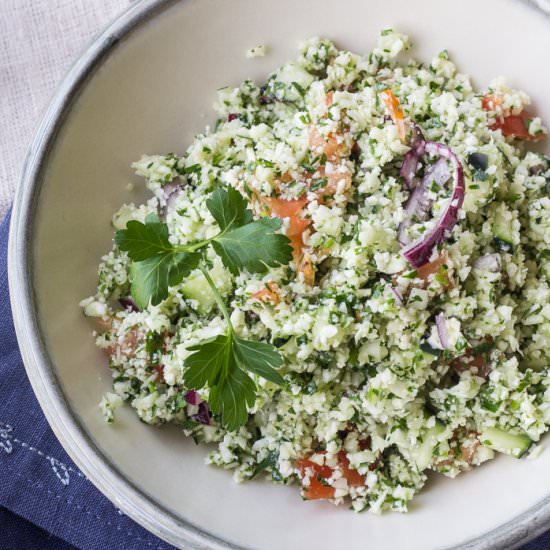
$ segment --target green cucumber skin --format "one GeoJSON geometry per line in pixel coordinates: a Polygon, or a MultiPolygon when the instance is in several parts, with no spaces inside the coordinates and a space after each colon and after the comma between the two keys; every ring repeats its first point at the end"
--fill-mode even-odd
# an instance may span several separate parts
{"type": "Polygon", "coordinates": [[[523,457],[530,449],[534,442],[530,437],[525,434],[511,434],[499,428],[487,428],[480,434],[480,440],[482,444],[498,452],[510,455],[518,459],[523,457]]]}

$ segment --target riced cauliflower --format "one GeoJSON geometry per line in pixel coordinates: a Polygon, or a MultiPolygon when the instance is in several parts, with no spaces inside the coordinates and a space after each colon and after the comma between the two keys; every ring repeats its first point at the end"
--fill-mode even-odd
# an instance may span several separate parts
{"type": "MultiPolygon", "coordinates": [[[[135,409],[140,419],[150,424],[175,423],[198,442],[215,443],[206,462],[233,471],[237,482],[260,476],[279,484],[298,484],[304,498],[348,502],[354,511],[406,511],[409,500],[425,485],[430,469],[451,478],[502,453],[521,458],[548,429],[550,414],[550,159],[524,147],[547,133],[540,119],[529,115],[529,97],[498,79],[487,90],[475,91],[467,75],[459,73],[445,50],[427,64],[404,58],[411,45],[407,37],[387,28],[373,51],[365,56],[339,50],[328,40],[312,38],[302,44],[298,57],[274,71],[261,86],[249,81],[219,90],[216,125],[196,137],[183,155],[147,155],[133,165],[153,195],[145,205],[124,204],[112,219],[117,231],[155,224],[176,252],[204,246],[192,267],[167,279],[167,293],[141,305],[135,295],[136,278],[144,276],[131,253],[118,242],[100,262],[97,294],[81,302],[84,314],[97,320],[97,344],[108,353],[114,389],[101,400],[101,410],[109,423],[122,400],[135,409]],[[193,354],[203,342],[217,342],[234,333],[234,340],[269,344],[277,379],[249,369],[256,398],[242,403],[246,418],[233,430],[217,410],[219,378],[187,385],[193,354]],[[275,234],[287,236],[288,259],[266,267],[233,269],[215,241],[223,227],[211,204],[215,189],[234,189],[247,201],[247,222],[280,218],[275,234]]],[[[265,54],[264,46],[249,50],[249,57],[265,54]]]]}

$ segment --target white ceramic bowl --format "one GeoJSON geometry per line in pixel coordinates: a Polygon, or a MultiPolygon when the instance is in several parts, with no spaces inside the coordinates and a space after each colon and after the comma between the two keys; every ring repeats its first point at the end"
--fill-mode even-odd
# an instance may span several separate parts
{"type": "Polygon", "coordinates": [[[533,96],[536,111],[550,122],[548,54],[550,50],[550,22],[539,9],[515,0],[463,0],[459,2],[432,0],[208,0],[162,1],[148,0],[139,3],[113,24],[78,61],[54,100],[32,146],[14,208],[10,248],[10,284],[17,331],[28,374],[50,424],[72,458],[86,474],[118,507],[149,529],[177,546],[206,548],[247,547],[268,550],[388,549],[481,548],[511,547],[544,529],[550,516],[550,451],[533,461],[516,461],[504,456],[454,481],[435,476],[414,503],[408,515],[359,515],[318,502],[302,503],[296,488],[276,487],[259,481],[236,487],[229,473],[203,465],[206,450],[185,439],[177,429],[147,427],[128,408],[121,411],[114,426],[104,424],[96,406],[111,380],[104,356],[94,347],[89,325],[78,308],[78,301],[95,290],[97,259],[110,248],[110,216],[122,202],[142,200],[142,191],[128,192],[125,185],[133,179],[129,165],[143,153],[183,151],[194,135],[213,119],[211,107],[217,87],[239,84],[246,76],[263,80],[268,72],[295,55],[298,41],[308,36],[323,35],[352,50],[364,53],[373,47],[378,31],[387,24],[411,35],[415,45],[412,55],[427,60],[446,47],[463,71],[472,75],[480,87],[501,73],[533,96]],[[245,60],[244,50],[259,43],[269,44],[271,54],[261,59],[245,60]]]}

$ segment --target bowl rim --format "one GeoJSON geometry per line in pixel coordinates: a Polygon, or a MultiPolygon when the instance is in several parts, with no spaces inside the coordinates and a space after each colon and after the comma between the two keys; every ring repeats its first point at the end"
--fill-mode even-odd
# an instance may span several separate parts
{"type": "MultiPolygon", "coordinates": [[[[56,92],[36,132],[24,163],[21,179],[13,202],[8,249],[8,275],[11,305],[17,337],[25,368],[35,394],[52,430],[70,457],[85,475],[109,500],[140,525],[167,542],[182,548],[217,549],[238,549],[242,547],[226,541],[188,521],[182,519],[158,502],[125,476],[100,449],[70,407],[59,382],[38,321],[36,298],[32,281],[33,267],[32,248],[35,213],[46,167],[58,135],[80,94],[105,59],[133,32],[180,0],[141,0],[124,11],[92,42],[71,68],[56,92]]],[[[454,547],[457,550],[486,550],[506,547],[517,548],[548,529],[550,518],[550,494],[541,501],[516,517],[484,534],[454,547]]],[[[550,5],[544,0],[513,0],[526,4],[543,16],[550,17],[550,5]]]]}

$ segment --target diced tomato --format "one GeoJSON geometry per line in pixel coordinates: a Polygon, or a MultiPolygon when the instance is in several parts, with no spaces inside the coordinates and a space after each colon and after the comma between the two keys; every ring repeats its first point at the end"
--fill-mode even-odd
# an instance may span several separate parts
{"type": "MultiPolygon", "coordinates": [[[[531,118],[527,111],[523,110],[518,114],[501,113],[501,116],[497,116],[495,123],[490,128],[494,130],[500,129],[503,135],[507,137],[512,137],[520,139],[537,140],[542,138],[545,134],[535,135],[529,133],[529,122],[531,118]]],[[[492,112],[500,110],[504,99],[500,95],[488,94],[482,98],[482,108],[486,111],[492,112]]]]}
{"type": "Polygon", "coordinates": [[[281,218],[289,218],[291,219],[297,216],[307,203],[307,199],[305,195],[298,199],[292,200],[286,200],[284,199],[267,197],[261,199],[269,208],[272,213],[281,218]]]}
{"type": "Polygon", "coordinates": [[[351,185],[352,179],[352,174],[348,167],[344,164],[341,161],[349,156],[350,152],[349,147],[341,134],[336,134],[330,133],[325,137],[316,126],[312,126],[310,130],[309,139],[309,145],[315,155],[320,155],[324,154],[328,162],[334,165],[328,174],[324,165],[320,165],[316,171],[315,178],[321,179],[326,178],[327,183],[322,187],[314,191],[321,203],[326,202],[327,197],[332,197],[337,191],[344,192],[348,190],[351,185]]]}
{"type": "Polygon", "coordinates": [[[306,458],[297,461],[296,464],[301,479],[309,478],[309,483],[307,487],[303,486],[303,497],[309,500],[329,499],[334,497],[335,489],[327,484],[326,480],[332,476],[333,470],[329,467],[325,465],[322,466],[306,458]]]}
{"type": "Polygon", "coordinates": [[[291,174],[292,173],[286,172],[282,174],[279,179],[281,183],[285,183],[287,184],[293,181],[293,178],[291,174]]]}
{"type": "Polygon", "coordinates": [[[295,248],[297,251],[301,249],[302,245],[302,236],[304,232],[308,227],[312,221],[309,219],[305,219],[298,216],[289,219],[289,224],[287,232],[288,237],[295,243],[295,248]]]}
{"type": "Polygon", "coordinates": [[[478,433],[472,432],[469,439],[464,442],[461,446],[461,456],[462,460],[471,465],[476,452],[480,445],[480,442],[476,434],[478,433]]]}
{"type": "Polygon", "coordinates": [[[300,217],[300,213],[307,203],[307,197],[304,195],[298,199],[290,200],[269,197],[261,198],[262,202],[266,204],[272,214],[282,219],[289,218],[289,224],[287,233],[294,251],[295,259],[301,254],[303,243],[302,235],[309,225],[311,221],[300,217]]]}
{"type": "Polygon", "coordinates": [[[113,343],[112,345],[105,349],[105,351],[109,357],[117,356],[122,355],[131,358],[134,356],[137,345],[139,339],[143,337],[142,335],[138,334],[138,330],[135,328],[129,330],[122,341],[113,343]]]}
{"type": "Polygon", "coordinates": [[[311,126],[309,137],[309,146],[315,155],[320,155],[324,154],[328,162],[338,162],[349,154],[347,145],[342,135],[338,134],[330,133],[326,136],[323,135],[316,126],[311,126]]]}
{"type": "Polygon", "coordinates": [[[314,269],[310,254],[304,251],[297,260],[297,271],[303,275],[303,280],[305,284],[309,286],[313,286],[315,279],[315,269],[314,269]]]}
{"type": "Polygon", "coordinates": [[[437,272],[439,268],[445,263],[445,259],[443,255],[440,255],[439,257],[432,261],[424,264],[416,269],[417,277],[421,279],[426,279],[432,274],[437,272]]]}
{"type": "Polygon", "coordinates": [[[345,451],[341,450],[338,454],[338,460],[342,471],[343,477],[345,477],[347,481],[349,486],[363,486],[365,483],[365,477],[362,475],[355,469],[350,468],[350,464],[345,451]]]}
{"type": "Polygon", "coordinates": [[[319,203],[324,204],[338,191],[345,192],[351,187],[352,179],[352,172],[345,166],[343,167],[338,167],[329,174],[325,176],[325,170],[319,170],[320,174],[320,177],[326,177],[327,181],[326,185],[316,191],[319,203]]]}
{"type": "Polygon", "coordinates": [[[397,98],[389,88],[382,91],[381,94],[382,99],[397,129],[400,140],[405,143],[407,130],[404,113],[397,98]]]}
{"type": "Polygon", "coordinates": [[[264,303],[270,303],[274,305],[279,304],[281,300],[279,293],[279,288],[277,284],[271,281],[266,284],[266,287],[252,294],[252,298],[264,303]]]}
{"type": "MultiPolygon", "coordinates": [[[[309,478],[309,484],[303,487],[303,497],[309,500],[324,499],[333,498],[336,490],[325,482],[332,476],[334,469],[326,465],[320,465],[306,458],[297,461],[296,464],[301,479],[309,478]]],[[[340,470],[343,477],[347,480],[348,486],[355,487],[365,485],[365,477],[356,470],[351,468],[345,452],[342,450],[337,453],[338,462],[336,469],[340,470]]]]}
{"type": "Polygon", "coordinates": [[[502,105],[503,101],[502,96],[492,94],[488,94],[483,96],[481,101],[482,103],[482,108],[486,111],[494,111],[502,105]]]}
{"type": "Polygon", "coordinates": [[[520,139],[525,139],[536,140],[542,138],[543,134],[537,136],[530,134],[528,130],[530,117],[524,110],[518,115],[511,115],[507,116],[500,122],[496,122],[494,128],[500,128],[504,136],[514,137],[520,139]]]}
{"type": "Polygon", "coordinates": [[[358,441],[359,447],[362,450],[366,450],[371,448],[371,438],[372,437],[368,436],[367,437],[358,441]]]}
{"type": "Polygon", "coordinates": [[[450,364],[453,368],[459,372],[462,372],[468,370],[473,367],[480,369],[484,368],[485,364],[485,360],[482,355],[474,356],[471,353],[471,351],[468,351],[462,356],[452,360],[450,364]]]}
{"type": "MultiPolygon", "coordinates": [[[[309,138],[309,148],[317,155],[324,154],[329,162],[336,162],[348,156],[350,152],[348,145],[347,145],[341,132],[330,132],[326,137],[321,133],[316,125],[312,125],[310,129],[309,138]]],[[[334,91],[329,91],[325,96],[325,104],[328,108],[334,103],[334,91]]]]}
{"type": "Polygon", "coordinates": [[[467,349],[463,355],[454,359],[450,364],[456,371],[460,373],[475,367],[477,370],[477,375],[485,378],[490,374],[491,367],[489,359],[489,355],[494,346],[494,342],[492,336],[487,336],[480,344],[472,348],[467,349]]]}
{"type": "MultiPolygon", "coordinates": [[[[417,274],[417,278],[422,279],[427,282],[430,275],[439,273],[440,269],[448,260],[447,256],[444,253],[439,255],[436,259],[421,266],[416,270],[417,274]]],[[[441,272],[443,278],[444,276],[446,280],[445,289],[453,286],[448,274],[446,270],[445,272],[441,272]]]]}
{"type": "Polygon", "coordinates": [[[312,286],[314,282],[315,274],[310,255],[303,250],[303,233],[309,226],[312,220],[303,218],[299,215],[307,202],[307,197],[304,195],[298,199],[292,200],[288,200],[270,197],[261,199],[268,207],[271,213],[281,218],[289,218],[289,224],[287,230],[287,235],[291,243],[293,250],[293,255],[296,265],[298,274],[302,272],[305,284],[312,286]]]}

